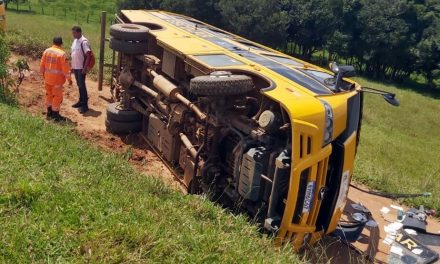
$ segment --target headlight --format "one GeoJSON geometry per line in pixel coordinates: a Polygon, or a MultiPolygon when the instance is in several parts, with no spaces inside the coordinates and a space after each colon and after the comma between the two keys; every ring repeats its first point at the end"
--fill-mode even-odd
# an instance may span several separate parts
{"type": "Polygon", "coordinates": [[[323,103],[325,110],[325,128],[324,133],[323,146],[327,145],[328,144],[332,141],[333,137],[333,118],[334,120],[333,110],[331,106],[325,101],[321,100],[322,104],[323,103]]]}

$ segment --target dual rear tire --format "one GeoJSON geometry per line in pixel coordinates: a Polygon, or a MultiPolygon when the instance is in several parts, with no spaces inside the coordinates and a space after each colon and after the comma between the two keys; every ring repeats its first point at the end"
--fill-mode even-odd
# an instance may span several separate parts
{"type": "Polygon", "coordinates": [[[127,134],[140,132],[142,129],[142,116],[139,112],[131,110],[125,110],[121,108],[120,103],[110,103],[107,108],[107,117],[105,123],[107,131],[114,134],[127,134]]]}
{"type": "Polygon", "coordinates": [[[121,53],[133,55],[136,54],[143,54],[147,53],[148,47],[147,41],[149,29],[147,27],[135,24],[115,24],[110,27],[110,36],[111,34],[110,43],[110,47],[111,49],[121,53]]]}

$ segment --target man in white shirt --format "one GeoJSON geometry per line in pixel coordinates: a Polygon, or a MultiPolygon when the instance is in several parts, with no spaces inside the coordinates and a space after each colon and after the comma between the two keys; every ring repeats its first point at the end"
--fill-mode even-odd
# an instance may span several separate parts
{"type": "Polygon", "coordinates": [[[71,49],[71,56],[72,60],[71,63],[72,73],[74,73],[75,77],[79,90],[79,101],[71,106],[78,109],[80,113],[86,113],[88,110],[88,97],[86,85],[86,75],[88,70],[87,65],[89,65],[91,57],[91,52],[90,45],[87,39],[82,34],[82,30],[80,26],[75,26],[72,28],[72,32],[74,39],[71,49]]]}

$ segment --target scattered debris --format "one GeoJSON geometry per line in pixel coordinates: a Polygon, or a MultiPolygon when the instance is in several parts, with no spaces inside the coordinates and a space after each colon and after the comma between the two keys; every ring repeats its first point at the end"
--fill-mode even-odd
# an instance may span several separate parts
{"type": "Polygon", "coordinates": [[[413,235],[417,235],[417,231],[416,231],[412,229],[404,229],[408,234],[413,235]]]}
{"type": "Polygon", "coordinates": [[[382,207],[382,209],[380,211],[382,215],[385,215],[389,213],[390,211],[391,210],[387,207],[382,207]]]}
{"type": "Polygon", "coordinates": [[[390,207],[394,209],[399,211],[399,210],[403,211],[404,209],[402,207],[394,205],[390,205],[390,207]]]}
{"type": "Polygon", "coordinates": [[[393,222],[395,223],[392,223],[386,226],[384,226],[384,229],[386,233],[392,235],[396,235],[398,230],[400,230],[403,226],[403,224],[398,222],[393,222]]]}

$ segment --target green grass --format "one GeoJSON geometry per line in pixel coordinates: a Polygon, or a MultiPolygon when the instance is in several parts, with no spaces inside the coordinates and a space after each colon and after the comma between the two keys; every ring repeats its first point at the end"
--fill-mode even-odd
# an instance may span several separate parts
{"type": "Polygon", "coordinates": [[[82,140],[73,132],[71,127],[52,125],[12,107],[0,103],[0,196],[0,263],[84,263],[88,261],[95,263],[143,262],[152,263],[285,263],[299,262],[297,258],[289,249],[278,251],[269,239],[262,237],[244,216],[234,216],[201,197],[183,195],[166,187],[163,183],[153,178],[140,175],[132,170],[128,162],[118,155],[103,153],[82,140]]]}
{"type": "MultiPolygon", "coordinates": [[[[28,0],[26,4],[20,3],[18,10],[22,12],[29,12],[42,15],[46,15],[66,18],[69,19],[75,19],[81,21],[88,21],[99,22],[99,15],[101,11],[106,11],[109,13],[114,14],[117,9],[117,0],[107,0],[103,1],[99,0],[90,0],[86,1],[74,0],[52,0],[42,4],[40,0],[28,0]]],[[[17,3],[8,4],[8,11],[17,10],[17,3]]]]}
{"type": "MultiPolygon", "coordinates": [[[[69,54],[73,38],[71,31],[73,25],[78,24],[82,27],[83,33],[89,40],[98,62],[99,53],[100,27],[98,23],[79,23],[72,19],[66,19],[49,16],[45,16],[36,14],[18,13],[11,11],[7,13],[7,29],[6,38],[11,47],[12,51],[25,56],[29,56],[35,59],[39,59],[45,49],[52,45],[52,40],[54,36],[63,36],[64,48],[69,54]]],[[[105,63],[111,63],[112,53],[106,42],[105,51],[105,63]]],[[[93,76],[97,73],[98,66],[97,63],[92,71],[93,76]]],[[[109,69],[105,68],[107,72],[106,76],[109,77],[109,69]]]]}
{"type": "MultiPolygon", "coordinates": [[[[359,82],[366,86],[374,87],[397,93],[402,103],[401,107],[397,108],[388,105],[380,96],[365,94],[364,117],[361,139],[355,173],[355,180],[367,184],[373,188],[390,192],[409,193],[432,192],[433,196],[429,198],[408,199],[404,201],[412,205],[423,205],[440,210],[440,137],[438,133],[440,129],[440,106],[439,102],[440,94],[437,90],[428,89],[420,83],[412,83],[408,86],[397,87],[391,84],[373,82],[359,77],[359,82]]],[[[70,28],[74,21],[39,15],[21,14],[8,12],[8,28],[14,32],[21,30],[20,35],[40,39],[34,43],[50,42],[53,35],[62,35],[70,47],[70,28]]],[[[99,37],[99,27],[95,24],[83,24],[84,32],[91,40],[95,47],[99,37]]]]}
{"type": "Polygon", "coordinates": [[[365,183],[374,188],[390,192],[405,193],[412,193],[431,192],[433,197],[406,200],[407,203],[414,205],[422,205],[440,210],[440,138],[439,134],[440,128],[440,100],[434,96],[427,96],[416,92],[410,87],[397,87],[393,85],[374,82],[359,78],[358,81],[365,86],[374,87],[396,93],[401,102],[401,106],[397,108],[389,105],[380,96],[365,94],[364,115],[363,124],[355,173],[355,180],[365,183]]]}

